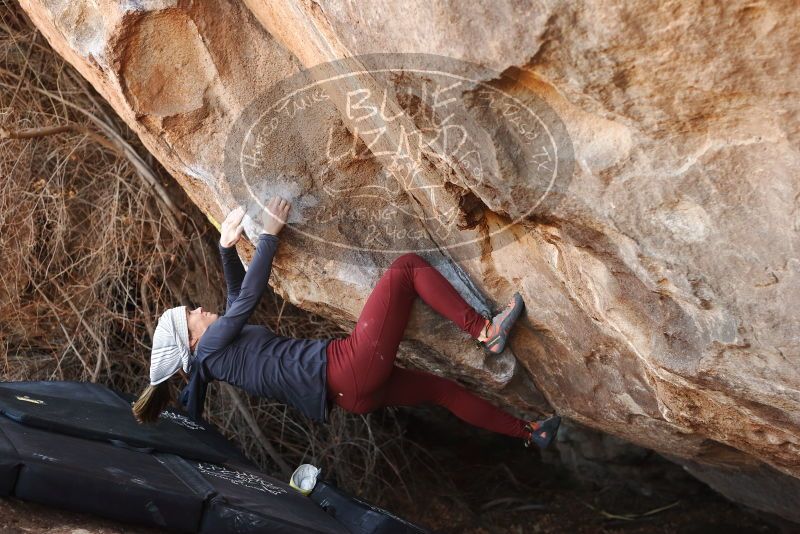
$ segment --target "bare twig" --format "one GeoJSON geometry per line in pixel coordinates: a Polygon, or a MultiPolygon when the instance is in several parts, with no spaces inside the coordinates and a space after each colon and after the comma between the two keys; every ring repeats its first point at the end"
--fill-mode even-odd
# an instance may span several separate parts
{"type": "MultiPolygon", "coordinates": [[[[4,2],[0,22],[0,179],[0,349],[4,366],[2,379],[45,379],[92,380],[137,392],[147,380],[150,341],[158,311],[179,302],[196,301],[211,305],[225,297],[219,289],[223,280],[216,245],[216,232],[177,187],[177,195],[162,184],[168,175],[153,162],[134,134],[76,71],[57,56],[27,23],[16,3],[4,2]]],[[[379,502],[383,495],[414,496],[407,473],[434,471],[437,463],[420,447],[405,439],[394,411],[363,417],[334,410],[329,425],[315,425],[281,403],[251,397],[229,386],[223,395],[210,395],[207,416],[257,464],[287,476],[291,465],[308,461],[324,467],[326,474],[339,480],[345,488],[379,502]]],[[[265,298],[251,320],[273,327],[279,335],[298,337],[335,337],[343,334],[334,323],[303,313],[277,297],[265,298]]]]}
{"type": "Polygon", "coordinates": [[[277,452],[262,431],[249,409],[244,403],[235,388],[225,383],[221,383],[221,387],[231,399],[236,407],[239,411],[262,446],[272,459],[278,466],[284,478],[287,479],[293,471],[289,466],[277,452]]]}

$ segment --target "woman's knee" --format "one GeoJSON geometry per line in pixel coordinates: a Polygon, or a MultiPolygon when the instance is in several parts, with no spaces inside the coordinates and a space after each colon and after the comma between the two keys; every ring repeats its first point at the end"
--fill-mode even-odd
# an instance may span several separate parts
{"type": "Polygon", "coordinates": [[[405,268],[412,267],[429,266],[428,262],[416,253],[405,253],[400,256],[393,261],[390,267],[393,268],[405,268]]]}

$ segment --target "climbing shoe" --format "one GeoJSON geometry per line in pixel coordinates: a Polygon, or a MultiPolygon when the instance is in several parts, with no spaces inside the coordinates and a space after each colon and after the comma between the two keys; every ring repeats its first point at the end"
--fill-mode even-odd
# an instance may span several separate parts
{"type": "Polygon", "coordinates": [[[503,310],[492,318],[487,317],[487,313],[482,314],[490,321],[482,333],[487,337],[484,341],[479,342],[487,353],[492,354],[500,354],[504,349],[511,329],[521,313],[524,306],[524,301],[519,293],[515,292],[511,300],[503,310]]]}
{"type": "Polygon", "coordinates": [[[525,439],[524,443],[525,447],[530,447],[533,442],[542,449],[545,449],[556,436],[561,420],[560,416],[554,415],[542,421],[532,421],[526,424],[524,429],[531,434],[525,439]]]}

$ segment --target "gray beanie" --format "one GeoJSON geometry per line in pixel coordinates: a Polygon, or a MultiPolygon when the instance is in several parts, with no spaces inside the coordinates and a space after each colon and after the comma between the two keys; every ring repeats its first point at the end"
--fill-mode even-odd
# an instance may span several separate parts
{"type": "Polygon", "coordinates": [[[154,333],[150,367],[150,385],[156,385],[168,379],[181,368],[188,373],[189,369],[191,354],[189,347],[188,328],[186,310],[186,306],[179,306],[167,310],[160,317],[154,333]]]}

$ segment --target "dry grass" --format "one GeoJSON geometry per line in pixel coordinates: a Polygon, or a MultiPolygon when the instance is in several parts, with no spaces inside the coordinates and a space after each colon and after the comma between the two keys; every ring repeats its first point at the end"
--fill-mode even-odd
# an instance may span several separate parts
{"type": "MultiPolygon", "coordinates": [[[[161,311],[177,304],[201,304],[210,309],[221,309],[225,298],[215,289],[224,285],[216,247],[217,233],[169,176],[142,147],[135,136],[73,68],[64,62],[37,32],[14,1],[0,0],[0,352],[3,380],[78,380],[102,383],[127,392],[140,392],[148,382],[150,336],[161,311]]],[[[402,437],[403,430],[394,409],[363,417],[334,410],[329,425],[314,424],[285,406],[263,399],[250,398],[238,390],[214,382],[209,389],[206,415],[267,471],[284,478],[287,469],[307,461],[323,467],[325,476],[337,479],[342,487],[382,503],[398,497],[412,500],[407,478],[410,466],[417,469],[426,464],[424,451],[402,437]]],[[[299,311],[270,293],[252,318],[281,334],[299,337],[328,337],[342,334],[331,323],[299,311]]]]}
{"type": "MultiPolygon", "coordinates": [[[[88,84],[47,45],[13,0],[0,0],[0,359],[2,380],[87,380],[138,393],[148,382],[150,336],[160,312],[181,302],[221,310],[225,297],[216,289],[224,285],[216,245],[218,234],[170,177],[144,150],[138,140],[88,84]]],[[[315,463],[346,489],[416,519],[422,515],[443,532],[595,532],[606,529],[605,519],[582,504],[592,501],[599,510],[636,511],[640,514],[675,499],[660,499],[658,490],[644,508],[640,495],[611,498],[610,505],[597,501],[601,494],[614,497],[616,492],[557,490],[562,478],[497,436],[485,436],[489,444],[482,447],[462,423],[423,426],[430,453],[404,437],[403,409],[390,409],[364,416],[334,410],[328,425],[313,424],[288,407],[214,383],[209,388],[206,416],[266,471],[284,479],[282,471],[303,462],[315,463]],[[437,447],[437,435],[445,434],[453,449],[437,447]]],[[[665,508],[656,525],[624,526],[629,532],[670,532],[708,526],[705,530],[729,531],[730,524],[764,532],[763,526],[725,502],[701,496],[691,508],[665,508]],[[726,517],[717,529],[708,518],[726,517]]],[[[298,337],[328,337],[342,334],[331,322],[303,313],[269,292],[251,319],[283,335],[298,337]]],[[[669,480],[644,473],[648,480],[669,480]]],[[[21,507],[28,516],[37,508],[21,507]]]]}
{"type": "Polygon", "coordinates": [[[169,236],[189,234],[190,219],[177,220],[173,211],[157,201],[145,176],[154,179],[156,171],[132,147],[133,138],[124,127],[99,101],[79,76],[52,52],[43,38],[27,24],[14,3],[4,5],[0,25],[0,210],[0,341],[3,351],[3,375],[8,379],[68,379],[102,381],[122,387],[133,385],[127,380],[147,365],[147,327],[153,328],[155,312],[172,293],[166,281],[182,268],[176,259],[186,254],[189,243],[169,236]]]}

